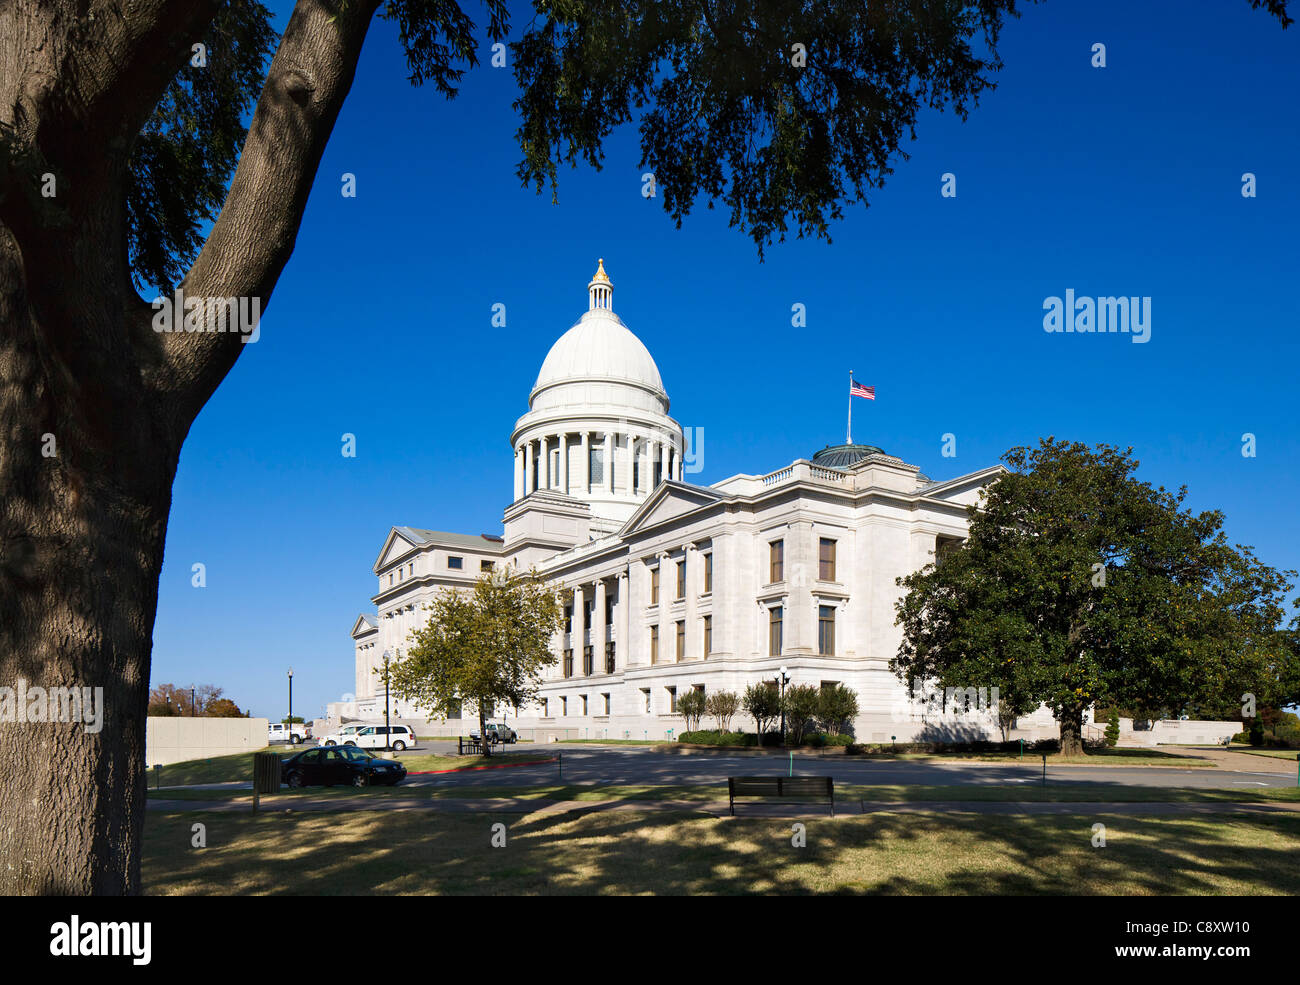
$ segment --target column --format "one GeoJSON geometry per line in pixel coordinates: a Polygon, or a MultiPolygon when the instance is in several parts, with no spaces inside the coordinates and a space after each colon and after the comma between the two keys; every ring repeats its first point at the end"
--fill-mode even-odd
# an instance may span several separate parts
{"type": "Polygon", "coordinates": [[[606,473],[606,491],[611,494],[614,492],[614,450],[613,433],[608,431],[604,433],[606,465],[605,469],[606,473]]]}
{"type": "Polygon", "coordinates": [[[568,436],[567,432],[560,436],[560,478],[559,489],[567,495],[570,491],[569,473],[568,436]]]}
{"type": "Polygon", "coordinates": [[[616,668],[620,666],[626,668],[629,664],[631,649],[631,613],[630,567],[619,574],[618,582],[617,613],[618,625],[616,631],[616,668]]]}
{"type": "Polygon", "coordinates": [[[523,495],[524,480],[523,471],[524,461],[522,448],[517,446],[514,450],[514,467],[513,471],[514,481],[514,501],[519,500],[523,495]]]}
{"type": "Polygon", "coordinates": [[[544,489],[549,489],[551,485],[550,474],[549,438],[544,436],[540,440],[540,468],[539,475],[540,477],[539,486],[544,489]]]}
{"type": "Polygon", "coordinates": [[[669,461],[670,445],[666,442],[660,442],[660,457],[661,475],[664,480],[671,478],[669,467],[669,461]]]}
{"type": "Polygon", "coordinates": [[[605,629],[606,627],[605,614],[606,585],[603,579],[597,579],[594,588],[593,637],[593,674],[604,674],[605,629]]]}
{"type": "Polygon", "coordinates": [[[581,456],[582,460],[580,472],[581,480],[580,493],[585,496],[590,492],[590,446],[589,442],[590,432],[584,430],[581,434],[581,456]]]}
{"type": "Polygon", "coordinates": [[[531,440],[524,444],[525,464],[525,496],[531,494],[534,488],[535,463],[533,453],[533,448],[531,440]]]}

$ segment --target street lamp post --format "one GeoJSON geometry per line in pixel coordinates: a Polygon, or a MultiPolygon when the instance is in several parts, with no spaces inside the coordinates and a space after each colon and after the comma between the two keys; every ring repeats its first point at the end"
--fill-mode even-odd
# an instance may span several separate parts
{"type": "Polygon", "coordinates": [[[787,672],[788,668],[786,666],[782,666],[779,671],[779,676],[775,679],[779,686],[780,692],[781,724],[781,734],[782,744],[784,747],[786,740],[786,720],[785,715],[784,692],[786,686],[790,680],[787,672]]]}
{"type": "Polygon", "coordinates": [[[386,649],[383,654],[384,666],[385,700],[385,751],[390,751],[390,725],[389,676],[389,664],[391,656],[390,651],[386,649]]]}
{"type": "Polygon", "coordinates": [[[292,728],[292,691],[293,671],[291,667],[287,671],[288,681],[288,709],[287,730],[289,738],[289,742],[291,746],[295,743],[292,728]]]}
{"type": "Polygon", "coordinates": [[[191,690],[191,701],[192,717],[196,717],[195,691],[196,690],[193,684],[191,690]]]}

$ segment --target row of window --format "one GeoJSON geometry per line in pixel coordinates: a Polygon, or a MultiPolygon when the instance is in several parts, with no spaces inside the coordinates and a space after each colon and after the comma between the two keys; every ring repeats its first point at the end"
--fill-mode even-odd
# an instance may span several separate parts
{"type": "MultiPolygon", "coordinates": [[[[687,590],[687,563],[685,558],[675,561],[676,585],[675,601],[680,601],[685,598],[687,590]]],[[[711,594],[713,587],[713,556],[711,552],[701,554],[703,566],[703,583],[702,594],[711,594]]],[[[659,604],[660,585],[660,566],[656,565],[650,569],[650,599],[649,604],[653,606],[659,604]]]]}
{"type": "MultiPolygon", "coordinates": [[[[819,538],[819,560],[818,579],[822,581],[836,582],[836,540],[829,538],[819,538]]],[[[784,539],[769,542],[769,584],[784,581],[784,539]]]]}
{"type": "MultiPolygon", "coordinates": [[[[835,656],[836,607],[822,604],[818,609],[818,654],[824,656],[835,656]]],[[[769,656],[780,656],[783,650],[783,636],[784,606],[777,605],[769,608],[769,656]]]]}
{"type": "MultiPolygon", "coordinates": [[[[603,673],[608,674],[614,673],[616,668],[616,645],[612,640],[605,644],[604,654],[603,673]]],[[[586,644],[583,648],[583,657],[582,672],[583,676],[591,676],[597,672],[594,660],[594,647],[586,644]]],[[[574,676],[574,652],[572,648],[565,648],[562,655],[562,669],[564,678],[570,678],[574,676]]]]}
{"type": "MultiPolygon", "coordinates": [[[[677,686],[664,686],[665,709],[660,714],[677,714],[678,690],[677,686]]],[[[641,712],[646,715],[653,715],[652,688],[640,688],[641,712]]],[[[599,694],[600,702],[598,714],[608,716],[612,714],[611,694],[607,692],[599,694]]],[[[584,716],[589,714],[589,695],[582,694],[577,696],[579,704],[575,706],[575,711],[584,716]]],[[[556,700],[556,710],[562,716],[569,716],[569,696],[559,696],[556,700]]],[[[552,714],[552,703],[550,698],[541,698],[541,716],[545,718],[552,714]]],[[[820,684],[820,689],[832,689],[838,686],[838,681],[822,680],[820,684]]],[[[705,684],[695,684],[689,689],[701,692],[705,691],[705,684]]],[[[775,687],[775,683],[769,680],[764,682],[770,687],[775,687]]]]}
{"type": "MultiPolygon", "coordinates": [[[[389,582],[390,586],[402,581],[407,577],[414,577],[414,562],[401,565],[389,574],[389,582]]],[[[464,570],[464,556],[449,556],[447,558],[447,567],[451,570],[464,570]]],[[[495,561],[485,559],[480,561],[480,572],[488,572],[493,570],[495,566],[495,561]]]]}

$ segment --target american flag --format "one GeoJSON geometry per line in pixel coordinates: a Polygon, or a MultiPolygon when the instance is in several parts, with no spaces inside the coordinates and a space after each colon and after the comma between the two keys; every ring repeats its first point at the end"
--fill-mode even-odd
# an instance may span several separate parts
{"type": "Polygon", "coordinates": [[[850,396],[857,396],[872,400],[876,399],[874,386],[867,386],[851,379],[850,392],[850,396]]]}

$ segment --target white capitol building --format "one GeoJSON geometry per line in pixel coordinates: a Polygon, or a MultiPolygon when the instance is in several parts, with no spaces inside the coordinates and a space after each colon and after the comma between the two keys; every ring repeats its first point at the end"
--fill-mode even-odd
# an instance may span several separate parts
{"type": "MultiPolygon", "coordinates": [[[[1002,470],[1000,465],[938,482],[874,445],[834,445],[769,473],[735,475],[704,487],[687,481],[693,459],[651,353],[613,311],[612,284],[601,264],[589,285],[589,310],[551,347],[512,435],[514,496],[504,512],[504,535],[465,535],[405,526],[392,527],[375,562],[375,614],[361,614],[354,624],[356,700],[330,706],[329,714],[383,721],[385,699],[380,674],[385,651],[400,661],[412,630],[428,618],[422,607],[446,587],[470,587],[485,569],[505,564],[533,568],[570,591],[566,629],[553,640],[558,660],[548,671],[536,707],[494,710],[528,737],[660,738],[683,729],[675,699],[690,689],[743,691],[746,685],[786,673],[793,684],[842,683],[857,692],[861,709],[855,732],[862,741],[907,740],[934,723],[887,667],[901,639],[893,608],[901,592],[895,579],[918,569],[967,535],[966,509],[1002,470]]],[[[393,697],[392,715],[418,721],[426,734],[457,734],[478,723],[476,714],[424,726],[421,710],[393,697]]],[[[966,726],[997,734],[990,716],[964,716],[966,726]]],[[[732,727],[753,726],[743,714],[732,727]]]]}

